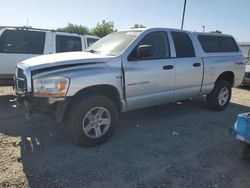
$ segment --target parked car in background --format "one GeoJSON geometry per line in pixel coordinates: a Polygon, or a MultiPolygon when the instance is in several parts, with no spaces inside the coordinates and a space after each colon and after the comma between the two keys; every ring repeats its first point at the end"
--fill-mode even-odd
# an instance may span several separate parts
{"type": "Polygon", "coordinates": [[[58,32],[51,30],[40,29],[23,27],[5,27],[0,30],[0,85],[8,85],[12,82],[14,74],[16,64],[19,62],[32,57],[45,54],[49,54],[62,52],[77,51],[81,51],[90,46],[100,38],[98,37],[86,35],[81,35],[62,32],[58,32]]]}
{"type": "Polygon", "coordinates": [[[246,64],[246,68],[245,75],[242,85],[250,86],[250,42],[239,42],[238,44],[241,51],[242,51],[243,55],[246,59],[247,63],[246,64]]]}
{"type": "Polygon", "coordinates": [[[137,109],[206,95],[208,105],[215,110],[224,110],[229,104],[231,97],[231,87],[241,85],[244,76],[245,68],[244,58],[233,37],[229,35],[190,32],[182,30],[162,28],[149,28],[147,29],[138,29],[115,32],[101,39],[91,46],[84,52],[75,52],[55,54],[36,57],[23,61],[17,65],[15,79],[15,87],[19,102],[25,105],[27,112],[41,110],[47,105],[54,112],[56,121],[64,120],[68,122],[71,133],[76,143],[91,146],[103,143],[113,134],[118,120],[119,113],[137,109]]]}
{"type": "Polygon", "coordinates": [[[250,42],[238,42],[239,47],[242,52],[243,56],[248,59],[250,58],[250,42]]]}
{"type": "Polygon", "coordinates": [[[242,84],[246,86],[250,86],[250,59],[249,59],[246,64],[246,68],[245,75],[243,81],[243,83],[242,84]]]}

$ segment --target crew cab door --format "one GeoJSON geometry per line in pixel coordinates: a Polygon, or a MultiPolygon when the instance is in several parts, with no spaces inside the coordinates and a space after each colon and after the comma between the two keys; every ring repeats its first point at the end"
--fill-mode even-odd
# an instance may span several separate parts
{"type": "Polygon", "coordinates": [[[198,52],[195,52],[195,49],[192,41],[191,38],[188,33],[176,31],[171,31],[171,36],[173,40],[175,50],[175,54],[176,58],[174,58],[175,60],[176,73],[175,84],[175,100],[178,100],[190,98],[197,96],[200,92],[202,83],[203,75],[203,63],[201,58],[199,57],[198,52]]]}
{"type": "Polygon", "coordinates": [[[126,99],[127,101],[127,109],[130,110],[143,107],[161,104],[168,102],[173,100],[174,88],[175,67],[174,62],[171,58],[169,41],[167,32],[163,31],[157,31],[149,33],[142,38],[135,47],[129,55],[123,58],[124,82],[126,99]],[[152,47],[152,54],[147,57],[138,57],[138,48],[143,47],[152,47]]]}

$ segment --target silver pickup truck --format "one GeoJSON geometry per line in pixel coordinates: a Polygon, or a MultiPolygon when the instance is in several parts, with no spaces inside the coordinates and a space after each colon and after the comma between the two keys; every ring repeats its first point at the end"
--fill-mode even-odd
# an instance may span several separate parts
{"type": "Polygon", "coordinates": [[[137,29],[115,32],[101,39],[84,52],[71,52],[40,56],[23,61],[17,65],[15,77],[15,88],[18,101],[23,102],[29,113],[49,107],[55,114],[56,122],[64,120],[68,123],[73,138],[78,144],[89,146],[101,144],[111,137],[118,122],[119,113],[156,105],[192,98],[203,95],[207,96],[207,102],[212,109],[223,110],[228,106],[231,96],[231,87],[241,85],[244,76],[245,68],[244,58],[232,36],[228,35],[204,33],[197,33],[180,30],[163,28],[151,28],[147,29],[137,29]]]}

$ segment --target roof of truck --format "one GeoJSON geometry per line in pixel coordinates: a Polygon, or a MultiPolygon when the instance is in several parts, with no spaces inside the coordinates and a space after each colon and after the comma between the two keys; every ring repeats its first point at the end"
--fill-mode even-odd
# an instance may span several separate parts
{"type": "Polygon", "coordinates": [[[196,35],[203,35],[218,36],[230,36],[231,38],[231,35],[227,34],[225,34],[217,32],[201,32],[191,31],[178,29],[172,28],[156,27],[151,27],[147,28],[136,28],[130,29],[118,30],[121,31],[139,31],[143,32],[141,31],[151,30],[155,30],[160,29],[158,30],[164,29],[174,31],[185,32],[192,33],[196,35]]]}
{"type": "Polygon", "coordinates": [[[232,37],[232,35],[220,33],[214,32],[208,32],[210,33],[204,32],[192,32],[193,34],[198,35],[203,35],[216,36],[227,36],[232,37]]]}

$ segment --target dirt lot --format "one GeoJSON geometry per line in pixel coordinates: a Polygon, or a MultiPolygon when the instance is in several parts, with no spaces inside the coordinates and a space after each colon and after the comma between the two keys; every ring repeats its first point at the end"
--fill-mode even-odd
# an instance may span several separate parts
{"type": "Polygon", "coordinates": [[[228,133],[228,129],[233,125],[238,113],[250,111],[250,90],[246,88],[234,89],[231,103],[227,110],[220,112],[211,111],[207,108],[203,98],[176,104],[171,104],[131,112],[122,115],[120,123],[113,138],[106,144],[93,148],[84,148],[74,145],[68,136],[66,127],[62,125],[57,125],[46,115],[37,115],[30,121],[24,119],[23,111],[12,107],[11,97],[12,89],[7,87],[1,87],[0,92],[0,183],[0,187],[105,187],[211,187],[215,188],[224,187],[250,187],[250,161],[240,161],[237,155],[238,142],[228,133]]]}

